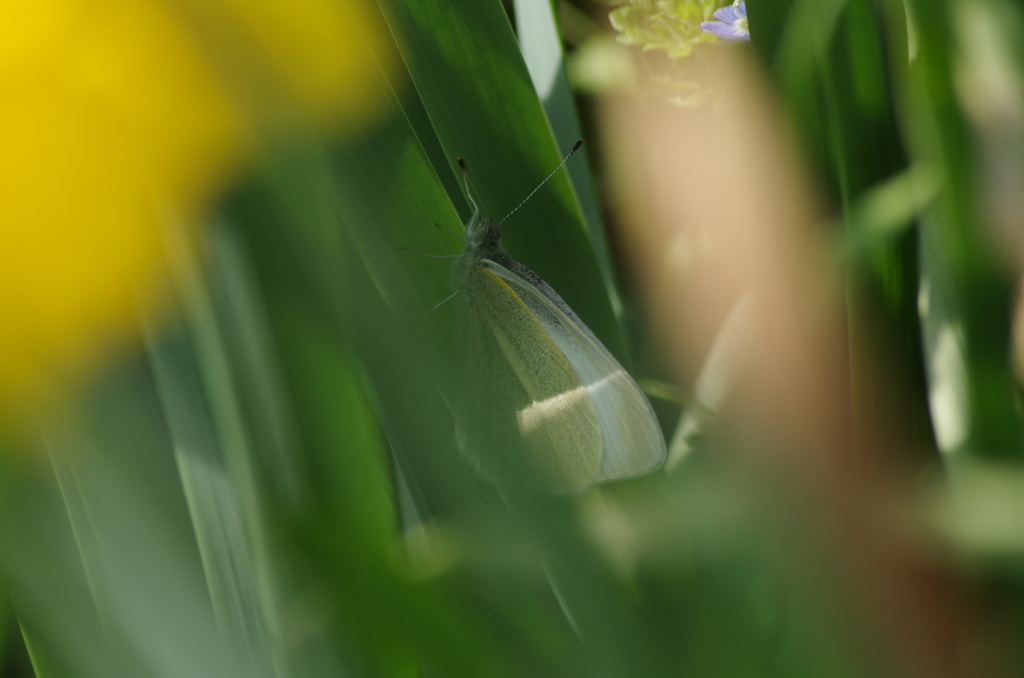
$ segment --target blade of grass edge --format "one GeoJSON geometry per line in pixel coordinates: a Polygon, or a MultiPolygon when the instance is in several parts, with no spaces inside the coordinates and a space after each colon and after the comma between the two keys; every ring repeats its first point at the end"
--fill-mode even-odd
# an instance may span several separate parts
{"type": "MultiPolygon", "coordinates": [[[[553,134],[560,148],[570,148],[582,135],[576,109],[565,68],[565,57],[553,5],[549,0],[514,0],[516,33],[529,73],[553,134]]],[[[622,302],[615,284],[614,271],[590,169],[591,165],[587,149],[585,145],[576,152],[580,161],[567,164],[567,172],[581,210],[582,217],[604,277],[613,309],[620,321],[623,315],[622,302]]]]}

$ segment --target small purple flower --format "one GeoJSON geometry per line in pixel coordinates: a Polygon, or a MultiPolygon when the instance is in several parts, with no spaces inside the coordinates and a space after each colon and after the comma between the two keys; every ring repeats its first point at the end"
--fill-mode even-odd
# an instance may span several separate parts
{"type": "Polygon", "coordinates": [[[701,28],[705,31],[713,34],[724,40],[750,40],[745,2],[741,0],[737,0],[734,4],[717,10],[713,15],[719,21],[709,21],[701,23],[701,28]]]}

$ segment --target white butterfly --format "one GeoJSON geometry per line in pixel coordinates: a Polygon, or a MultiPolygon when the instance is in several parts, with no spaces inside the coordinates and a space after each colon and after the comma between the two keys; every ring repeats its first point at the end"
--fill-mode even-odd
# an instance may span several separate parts
{"type": "MultiPolygon", "coordinates": [[[[661,467],[667,454],[662,433],[651,406],[637,384],[559,295],[534,272],[503,252],[498,226],[481,214],[474,201],[475,212],[465,231],[465,247],[455,270],[456,293],[463,299],[461,318],[465,372],[458,414],[461,450],[483,474],[498,483],[521,482],[535,489],[556,493],[576,493],[596,483],[639,476],[661,467]]],[[[580,146],[579,141],[563,162],[580,146]]]]}

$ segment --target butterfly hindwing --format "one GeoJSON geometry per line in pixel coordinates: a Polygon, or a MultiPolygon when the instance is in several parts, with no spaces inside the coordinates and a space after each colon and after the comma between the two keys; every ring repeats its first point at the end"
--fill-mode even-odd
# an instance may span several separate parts
{"type": "Polygon", "coordinates": [[[598,482],[638,476],[652,471],[664,462],[666,452],[661,430],[649,403],[637,384],[552,289],[526,267],[513,261],[518,270],[512,270],[486,259],[481,265],[508,284],[544,329],[544,334],[552,340],[569,363],[586,390],[600,425],[603,451],[600,470],[593,482],[598,482]]]}

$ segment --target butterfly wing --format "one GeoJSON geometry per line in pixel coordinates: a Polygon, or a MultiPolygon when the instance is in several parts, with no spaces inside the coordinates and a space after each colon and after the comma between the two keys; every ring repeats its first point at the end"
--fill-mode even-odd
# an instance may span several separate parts
{"type": "Polygon", "coordinates": [[[478,267],[469,270],[465,285],[465,345],[466,385],[463,390],[466,400],[461,407],[460,430],[464,448],[485,474],[501,479],[517,474],[535,488],[556,492],[576,492],[591,484],[602,469],[602,431],[591,397],[565,355],[517,291],[490,269],[478,267]]]}
{"type": "Polygon", "coordinates": [[[660,427],[649,403],[637,384],[593,334],[550,287],[528,268],[510,259],[510,268],[485,259],[480,265],[508,284],[542,326],[568,361],[587,392],[595,410],[601,430],[603,452],[600,470],[593,482],[622,479],[646,474],[663,464],[666,454],[665,442],[660,427]]]}

